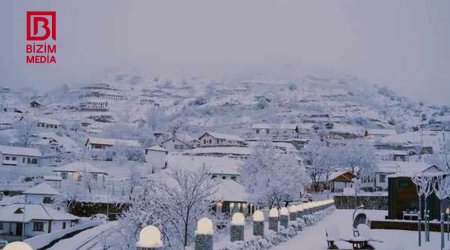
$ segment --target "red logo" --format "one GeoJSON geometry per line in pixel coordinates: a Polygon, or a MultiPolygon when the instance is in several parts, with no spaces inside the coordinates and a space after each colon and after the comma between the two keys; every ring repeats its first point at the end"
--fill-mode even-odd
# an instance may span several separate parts
{"type": "Polygon", "coordinates": [[[47,40],[51,36],[52,39],[56,41],[56,11],[27,11],[27,41],[40,41],[47,40]]]}

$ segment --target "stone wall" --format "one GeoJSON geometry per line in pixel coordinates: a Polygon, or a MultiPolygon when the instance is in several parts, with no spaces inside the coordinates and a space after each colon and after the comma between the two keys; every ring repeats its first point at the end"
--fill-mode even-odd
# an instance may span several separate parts
{"type": "Polygon", "coordinates": [[[337,195],[339,196],[334,196],[334,200],[336,208],[339,209],[354,209],[360,205],[364,205],[365,209],[384,210],[388,210],[388,196],[343,196],[337,195]]]}

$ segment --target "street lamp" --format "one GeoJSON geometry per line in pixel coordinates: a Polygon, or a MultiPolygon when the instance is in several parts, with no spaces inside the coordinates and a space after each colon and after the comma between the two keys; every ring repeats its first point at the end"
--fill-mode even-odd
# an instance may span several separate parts
{"type": "Polygon", "coordinates": [[[446,208],[447,222],[447,240],[450,240],[450,222],[449,224],[450,220],[449,222],[450,216],[450,207],[448,207],[446,208]]]}
{"type": "Polygon", "coordinates": [[[33,248],[28,244],[24,242],[17,241],[15,242],[10,243],[3,248],[3,250],[33,250],[33,248]]]}
{"type": "Polygon", "coordinates": [[[139,248],[146,249],[156,249],[160,248],[164,245],[163,244],[161,240],[161,235],[160,231],[157,227],[150,225],[152,226],[147,226],[142,229],[139,236],[139,240],[140,241],[136,242],[136,246],[139,250],[139,248]]]}

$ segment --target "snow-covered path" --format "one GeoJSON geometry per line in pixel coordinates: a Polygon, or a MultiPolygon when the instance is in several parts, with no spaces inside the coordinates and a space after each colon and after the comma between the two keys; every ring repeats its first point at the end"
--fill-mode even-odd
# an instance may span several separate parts
{"type": "MultiPolygon", "coordinates": [[[[322,250],[327,248],[325,233],[326,228],[332,225],[338,226],[342,237],[350,237],[352,234],[352,216],[353,210],[337,210],[312,227],[308,227],[291,240],[274,248],[277,250],[295,250],[299,249],[314,250],[322,250]]],[[[383,241],[383,243],[373,243],[372,245],[378,250],[412,250],[416,249],[425,250],[436,250],[440,249],[440,234],[436,232],[430,234],[431,242],[429,243],[424,243],[421,248],[417,246],[417,232],[412,231],[392,230],[372,230],[371,234],[373,238],[378,239],[383,241]]],[[[363,211],[368,215],[369,219],[383,219],[387,212],[383,211],[367,210],[363,211]]],[[[351,249],[351,245],[341,241],[336,244],[342,249],[351,249]]],[[[450,245],[450,241],[446,241],[446,246],[450,245]]]]}
{"type": "Polygon", "coordinates": [[[56,243],[53,247],[49,248],[51,250],[63,250],[88,249],[90,248],[98,242],[98,236],[116,226],[117,226],[117,222],[112,222],[103,224],[93,228],[84,231],[78,234],[71,238],[56,243]]]}

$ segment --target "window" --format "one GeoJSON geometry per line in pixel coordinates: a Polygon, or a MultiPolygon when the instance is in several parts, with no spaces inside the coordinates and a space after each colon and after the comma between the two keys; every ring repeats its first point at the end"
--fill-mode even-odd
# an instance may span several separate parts
{"type": "Polygon", "coordinates": [[[65,229],[66,227],[66,222],[63,222],[62,225],[62,229],[65,229]]]}
{"type": "Polygon", "coordinates": [[[38,163],[38,159],[34,158],[32,159],[31,160],[32,165],[33,164],[37,164],[38,163]]]}
{"type": "Polygon", "coordinates": [[[380,177],[380,183],[385,183],[386,181],[386,175],[380,175],[379,179],[380,177]]]}
{"type": "Polygon", "coordinates": [[[61,178],[65,180],[66,180],[68,176],[67,172],[62,172],[61,174],[61,178]]]}
{"type": "Polygon", "coordinates": [[[226,177],[227,176],[222,176],[222,180],[223,178],[225,181],[226,177]]]}
{"type": "Polygon", "coordinates": [[[43,199],[43,203],[45,203],[49,204],[53,203],[53,199],[50,197],[44,197],[43,199]]]}
{"type": "Polygon", "coordinates": [[[12,157],[12,160],[15,161],[18,159],[16,157],[12,157]]]}
{"type": "Polygon", "coordinates": [[[10,157],[9,156],[5,156],[5,160],[10,160],[10,157]]]}
{"type": "Polygon", "coordinates": [[[33,231],[38,231],[40,232],[44,231],[44,222],[34,222],[33,225],[33,231]]]}
{"type": "Polygon", "coordinates": [[[234,182],[235,180],[236,182],[237,178],[236,176],[232,176],[231,178],[234,182]]]}
{"type": "Polygon", "coordinates": [[[0,222],[0,230],[4,230],[3,222],[0,222]]]}
{"type": "Polygon", "coordinates": [[[260,130],[259,132],[259,129],[256,129],[256,134],[259,134],[260,130]]]}
{"type": "Polygon", "coordinates": [[[217,175],[212,175],[212,179],[218,178],[217,177],[217,175]]]}

